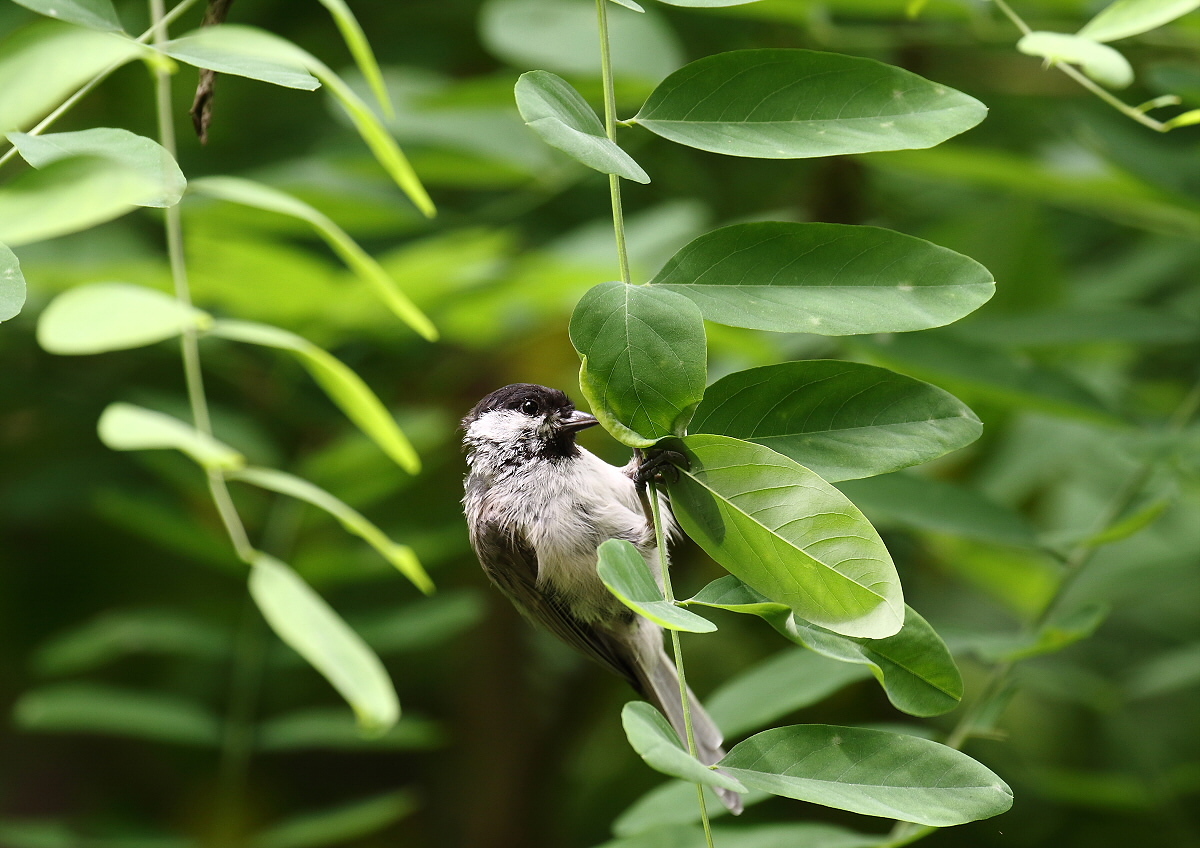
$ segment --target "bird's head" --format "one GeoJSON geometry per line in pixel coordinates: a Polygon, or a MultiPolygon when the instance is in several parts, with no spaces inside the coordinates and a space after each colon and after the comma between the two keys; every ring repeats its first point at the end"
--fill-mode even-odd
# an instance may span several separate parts
{"type": "Polygon", "coordinates": [[[575,438],[577,432],[598,423],[592,415],[577,410],[566,394],[559,390],[539,385],[522,383],[505,386],[484,397],[463,420],[464,444],[473,465],[483,456],[487,456],[489,462],[502,466],[516,465],[535,458],[564,459],[578,454],[575,438]]]}

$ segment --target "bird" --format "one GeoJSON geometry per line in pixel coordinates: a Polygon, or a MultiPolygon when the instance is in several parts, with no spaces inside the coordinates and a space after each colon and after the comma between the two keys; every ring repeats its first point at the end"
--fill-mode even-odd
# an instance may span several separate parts
{"type": "MultiPolygon", "coordinates": [[[[636,547],[661,585],[662,577],[654,529],[638,487],[644,485],[637,457],[619,469],[575,443],[579,431],[600,423],[593,415],[578,410],[563,391],[528,382],[501,387],[481,399],[462,421],[467,467],[463,501],[470,541],[485,574],[525,617],[625,680],[666,717],[686,746],[686,732],[677,669],[664,649],[662,628],[626,606],[606,588],[597,573],[598,547],[608,539],[624,539],[636,547]]],[[[689,688],[688,695],[697,757],[707,765],[716,764],[725,754],[721,732],[689,688]]],[[[679,535],[665,496],[658,493],[667,539],[679,535]]],[[[740,794],[718,787],[719,798],[735,814],[743,810],[740,794]]]]}

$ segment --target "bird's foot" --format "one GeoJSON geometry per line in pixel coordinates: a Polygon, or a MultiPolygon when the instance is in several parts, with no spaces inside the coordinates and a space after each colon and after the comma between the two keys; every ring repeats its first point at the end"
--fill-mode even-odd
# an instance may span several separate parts
{"type": "Polygon", "coordinates": [[[690,465],[685,455],[677,451],[669,450],[655,450],[650,454],[643,453],[639,454],[639,460],[632,475],[634,482],[638,489],[643,489],[650,483],[673,483],[678,480],[680,468],[687,469],[690,465]]]}

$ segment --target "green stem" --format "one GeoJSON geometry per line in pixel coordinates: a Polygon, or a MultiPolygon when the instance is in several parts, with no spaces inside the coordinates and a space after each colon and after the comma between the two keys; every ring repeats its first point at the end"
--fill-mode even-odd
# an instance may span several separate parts
{"type": "MultiPolygon", "coordinates": [[[[597,9],[600,41],[606,136],[611,141],[616,142],[616,109],[606,5],[609,0],[597,0],[597,9]]],[[[610,173],[609,179],[612,214],[621,278],[624,283],[631,284],[631,276],[627,254],[619,176],[610,173]]]]}

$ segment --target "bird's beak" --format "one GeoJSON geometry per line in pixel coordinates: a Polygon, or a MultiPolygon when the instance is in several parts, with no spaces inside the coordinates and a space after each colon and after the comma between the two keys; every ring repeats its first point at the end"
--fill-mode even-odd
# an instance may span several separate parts
{"type": "Polygon", "coordinates": [[[587,413],[576,410],[568,417],[564,419],[558,426],[559,431],[575,432],[595,425],[599,423],[595,417],[587,413]]]}

